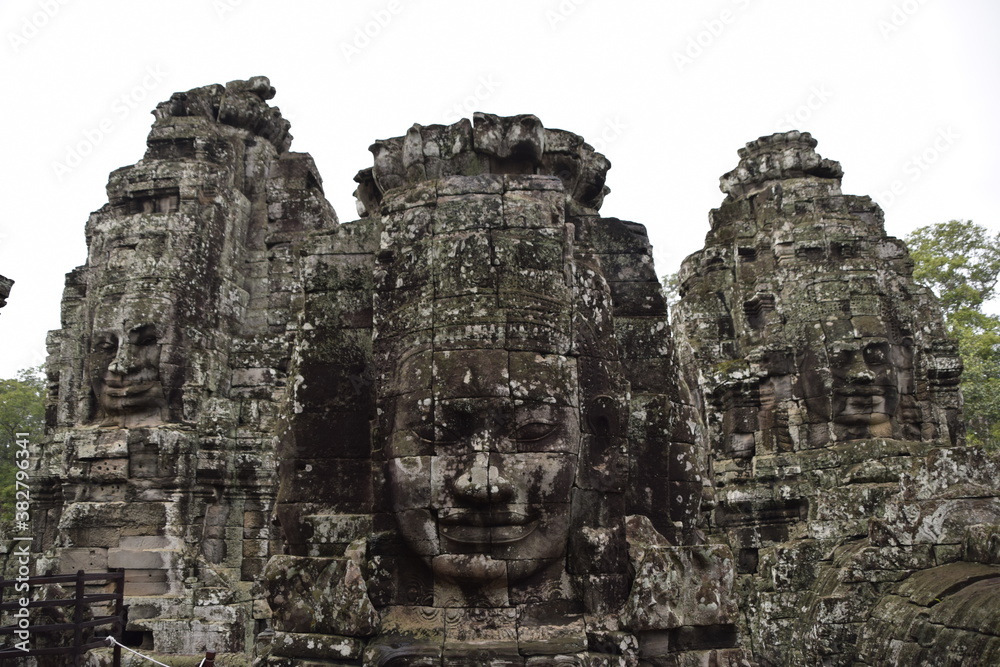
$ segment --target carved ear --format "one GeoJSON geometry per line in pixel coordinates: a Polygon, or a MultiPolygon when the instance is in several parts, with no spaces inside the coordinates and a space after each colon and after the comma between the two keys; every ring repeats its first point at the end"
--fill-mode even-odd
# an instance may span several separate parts
{"type": "Polygon", "coordinates": [[[616,402],[611,396],[601,395],[593,398],[587,403],[585,411],[586,420],[591,432],[599,436],[611,436],[616,435],[620,432],[619,416],[616,402]]]}

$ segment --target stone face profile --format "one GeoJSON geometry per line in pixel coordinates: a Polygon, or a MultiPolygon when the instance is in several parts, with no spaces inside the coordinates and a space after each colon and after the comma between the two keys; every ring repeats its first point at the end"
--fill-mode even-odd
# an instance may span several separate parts
{"type": "Polygon", "coordinates": [[[0,276],[0,308],[6,305],[6,300],[9,296],[11,288],[14,282],[13,280],[0,276]]]}
{"type": "Polygon", "coordinates": [[[157,107],[144,158],[110,176],[108,203],[87,222],[88,263],[67,275],[62,329],[49,334],[49,440],[36,470],[39,567],[59,571],[125,567],[130,642],[150,653],[236,653],[257,665],[885,665],[954,660],[973,644],[983,656],[1000,656],[998,608],[991,594],[1000,578],[998,461],[962,443],[960,364],[930,292],[914,283],[906,247],[883,232],[881,211],[868,199],[840,193],[841,165],[820,157],[809,134],[792,132],[751,141],[721,185],[727,198],[713,213],[705,247],[684,261],[680,297],[670,320],[644,226],[600,215],[610,163],[575,133],[545,127],[536,116],[475,115],[451,125],[413,125],[404,135],[373,142],[373,164],[355,176],[359,220],[339,223],[310,156],[290,151],[291,136],[265,76],[177,93],[157,107]]]}

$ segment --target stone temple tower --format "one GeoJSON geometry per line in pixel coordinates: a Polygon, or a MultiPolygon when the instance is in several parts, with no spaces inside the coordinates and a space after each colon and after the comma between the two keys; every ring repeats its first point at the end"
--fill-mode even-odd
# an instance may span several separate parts
{"type": "Polygon", "coordinates": [[[681,268],[681,299],[670,321],[644,226],[600,215],[609,163],[577,134],[544,126],[536,116],[475,115],[450,125],[420,125],[372,145],[373,164],[356,175],[359,220],[339,223],[309,155],[296,153],[266,77],[177,93],[156,107],[144,157],[110,175],[107,203],[87,222],[88,262],[67,275],[60,328],[49,335],[47,438],[32,470],[38,571],[126,569],[127,645],[164,658],[210,650],[258,666],[362,665],[846,665],[959,664],[974,657],[1000,662],[1000,489],[1000,461],[962,443],[960,363],[929,291],[915,284],[905,246],[884,233],[881,212],[869,198],[842,195],[840,164],[820,158],[810,135],[793,131],[750,142],[722,184],[726,199],[712,214],[706,245],[681,268]]]}
{"type": "MultiPolygon", "coordinates": [[[[789,132],[760,138],[739,151],[739,166],[720,179],[725,201],[711,213],[705,248],[685,259],[680,272],[680,300],[674,312],[675,331],[689,376],[698,387],[713,453],[713,476],[717,500],[709,533],[733,547],[737,563],[744,635],[753,656],[763,664],[906,664],[944,664],[964,650],[947,648],[980,640],[956,630],[931,630],[938,621],[893,625],[894,614],[926,620],[926,600],[945,600],[945,580],[962,592],[937,612],[962,617],[962,605],[985,600],[992,588],[973,585],[988,559],[977,545],[991,529],[970,529],[970,524],[994,525],[998,519],[996,461],[964,447],[958,387],[961,365],[954,342],[945,335],[940,312],[930,291],[912,281],[912,262],[903,243],[885,234],[882,211],[867,197],[844,195],[840,190],[841,166],[815,153],[816,141],[807,133],[789,132]],[[944,644],[921,654],[928,637],[936,634],[944,644]],[[912,576],[909,587],[895,584],[912,576]]],[[[941,627],[958,628],[976,625],[950,618],[941,627]]]]}
{"type": "Polygon", "coordinates": [[[68,275],[63,302],[62,329],[49,334],[49,443],[45,449],[37,484],[45,493],[38,546],[49,555],[38,568],[74,572],[78,569],[125,568],[131,637],[136,644],[168,652],[196,652],[206,646],[222,651],[243,651],[254,634],[253,587],[275,541],[269,521],[273,506],[276,429],[296,325],[289,306],[296,295],[285,265],[289,237],[337,223],[309,156],[289,152],[288,122],[265,102],[275,94],[265,77],[181,92],[157,107],[143,160],[113,172],[108,185],[109,202],[87,221],[88,262],[68,275]]]}
{"type": "Polygon", "coordinates": [[[625,664],[641,655],[741,661],[735,629],[732,556],[726,546],[705,544],[701,532],[709,495],[703,432],[668,333],[667,312],[642,226],[599,216],[608,161],[573,133],[545,128],[535,116],[500,117],[478,114],[451,126],[412,126],[406,135],[374,143],[374,167],[357,175],[363,219],[312,235],[305,246],[303,323],[294,366],[298,387],[279,454],[278,515],[288,554],[272,558],[263,575],[276,630],[269,659],[277,664],[338,654],[365,664],[625,664]],[[677,585],[684,577],[701,583],[690,590],[677,585]],[[681,634],[688,640],[681,649],[671,643],[681,634]]]}

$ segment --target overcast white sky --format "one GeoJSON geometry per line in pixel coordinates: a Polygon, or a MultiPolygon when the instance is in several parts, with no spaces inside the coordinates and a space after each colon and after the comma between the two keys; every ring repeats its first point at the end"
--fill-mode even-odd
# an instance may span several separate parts
{"type": "Polygon", "coordinates": [[[717,178],[737,164],[737,149],[758,136],[793,128],[811,131],[823,156],[843,163],[845,193],[871,195],[884,206],[889,233],[900,237],[919,226],[962,217],[1000,230],[997,190],[1000,4],[992,0],[500,0],[378,0],[367,2],[276,0],[4,0],[0,8],[0,59],[6,90],[3,124],[7,145],[0,167],[5,202],[0,227],[0,273],[17,281],[0,316],[0,378],[43,361],[45,332],[58,327],[63,275],[86,260],[84,222],[104,202],[108,172],[141,159],[154,105],[176,91],[264,74],[278,90],[274,103],[292,123],[293,150],[312,153],[323,176],[326,193],[343,221],[355,219],[353,174],[372,163],[368,147],[374,139],[402,135],[411,124],[450,122],[479,110],[500,114],[534,113],[546,126],[580,133],[612,160],[603,214],[644,223],[650,231],[660,275],[675,271],[683,257],[700,248],[708,228],[707,213],[722,201],[717,178]]]}

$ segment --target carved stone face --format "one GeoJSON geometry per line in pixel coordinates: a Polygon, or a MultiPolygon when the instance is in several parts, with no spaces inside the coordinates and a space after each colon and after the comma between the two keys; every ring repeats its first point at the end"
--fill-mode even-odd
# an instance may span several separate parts
{"type": "Polygon", "coordinates": [[[147,425],[164,421],[166,414],[166,401],[159,373],[161,344],[157,326],[151,323],[144,323],[122,330],[99,330],[95,332],[89,357],[90,381],[97,405],[96,419],[101,425],[134,426],[147,425]]]}
{"type": "Polygon", "coordinates": [[[867,434],[862,433],[858,437],[870,436],[892,437],[892,431],[890,422],[897,409],[899,397],[896,374],[891,358],[891,344],[886,338],[867,338],[835,343],[829,353],[829,360],[833,382],[833,399],[832,408],[834,423],[846,426],[850,429],[867,430],[867,434]]]}
{"type": "Polygon", "coordinates": [[[912,350],[910,345],[895,343],[883,335],[847,337],[827,343],[825,347],[826,365],[821,362],[822,357],[815,353],[806,353],[801,368],[802,382],[813,417],[833,424],[833,435],[837,441],[874,437],[893,437],[896,424],[900,419],[899,411],[901,386],[908,386],[912,363],[912,350]]]}
{"type": "MultiPolygon", "coordinates": [[[[410,549],[427,563],[436,576],[459,583],[505,580],[512,583],[564,558],[570,527],[570,497],[577,469],[580,444],[580,417],[574,389],[567,392],[565,383],[547,376],[561,373],[545,362],[533,368],[525,364],[508,364],[505,349],[462,355],[463,372],[435,374],[433,392],[408,394],[395,399],[395,428],[386,447],[388,480],[392,506],[402,534],[410,549]],[[543,399],[533,394],[532,387],[545,387],[553,393],[543,399]]],[[[416,364],[421,363],[413,357],[404,366],[416,364]]],[[[557,356],[562,366],[570,362],[557,356]]]]}

